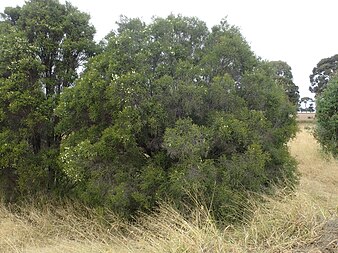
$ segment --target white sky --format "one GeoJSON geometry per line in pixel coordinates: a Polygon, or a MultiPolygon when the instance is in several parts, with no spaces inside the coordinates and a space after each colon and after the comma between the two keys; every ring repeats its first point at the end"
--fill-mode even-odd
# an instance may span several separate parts
{"type": "MultiPolygon", "coordinates": [[[[218,24],[221,19],[227,16],[230,24],[240,27],[242,33],[251,46],[256,55],[268,60],[283,60],[291,66],[294,77],[294,83],[300,87],[301,97],[308,96],[314,97],[308,90],[309,84],[309,76],[319,60],[338,54],[338,0],[231,0],[211,0],[205,1],[195,0],[169,0],[165,1],[155,0],[120,0],[116,1],[102,0],[68,0],[75,6],[91,15],[91,21],[97,30],[96,40],[102,39],[109,31],[116,28],[115,22],[119,20],[119,16],[122,14],[128,17],[140,17],[146,22],[150,21],[152,16],[165,17],[171,13],[187,16],[195,16],[206,22],[209,27],[218,24]]],[[[0,13],[8,6],[23,6],[24,0],[0,0],[0,13]]]]}

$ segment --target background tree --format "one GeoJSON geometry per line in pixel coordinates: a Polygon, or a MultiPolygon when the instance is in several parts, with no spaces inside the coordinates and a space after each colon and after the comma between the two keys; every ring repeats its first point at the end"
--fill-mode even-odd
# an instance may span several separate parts
{"type": "Polygon", "coordinates": [[[160,199],[170,198],[179,206],[190,199],[191,194],[197,194],[207,200],[212,200],[212,210],[217,218],[229,216],[229,205],[234,207],[232,211],[242,213],[239,203],[246,191],[264,192],[284,178],[295,182],[295,164],[289,154],[286,144],[296,131],[295,112],[282,87],[276,83],[272,74],[264,68],[237,29],[223,22],[209,31],[204,22],[194,18],[170,15],[166,18],[156,18],[148,25],[138,19],[130,19],[123,17],[119,23],[119,28],[107,37],[107,44],[103,52],[90,60],[84,74],[73,87],[67,88],[61,96],[57,112],[59,118],[58,131],[62,137],[60,165],[70,181],[74,184],[73,194],[91,205],[106,205],[128,216],[138,210],[151,210],[160,199]]]}
{"type": "Polygon", "coordinates": [[[317,110],[316,114],[317,122],[317,127],[315,132],[315,136],[322,146],[324,150],[331,153],[334,157],[338,158],[338,77],[332,77],[324,91],[320,94],[317,100],[317,110]]]}
{"type": "Polygon", "coordinates": [[[313,112],[315,111],[314,106],[314,104],[312,103],[310,103],[308,109],[308,111],[312,113],[313,112]]]}
{"type": "Polygon", "coordinates": [[[300,96],[299,93],[299,87],[294,84],[293,79],[292,70],[290,66],[285,62],[281,61],[271,61],[267,63],[274,73],[276,82],[280,84],[282,86],[286,93],[291,103],[295,105],[297,105],[299,101],[300,96]]]}
{"type": "Polygon", "coordinates": [[[4,140],[1,144],[8,154],[3,159],[13,157],[13,162],[1,166],[1,170],[9,170],[17,177],[15,185],[22,191],[36,192],[42,190],[55,189],[62,182],[62,172],[58,169],[57,160],[61,136],[55,133],[54,129],[59,120],[54,111],[59,102],[59,97],[63,89],[72,85],[77,77],[79,68],[95,51],[95,44],[93,40],[94,29],[89,23],[89,16],[79,11],[68,2],[64,5],[55,0],[32,0],[27,2],[21,7],[12,8],[8,6],[2,15],[2,20],[0,24],[2,28],[1,37],[1,84],[2,101],[1,105],[2,119],[7,124],[1,125],[1,134],[6,137],[5,131],[10,131],[10,140],[4,140]],[[16,151],[15,145],[23,145],[27,155],[22,155],[16,151]],[[8,141],[16,144],[10,149],[6,148],[8,141]]]}
{"type": "Polygon", "coordinates": [[[308,112],[309,110],[308,106],[307,106],[309,102],[314,102],[314,100],[312,98],[308,97],[302,97],[300,100],[300,107],[304,103],[305,108],[304,109],[301,107],[301,112],[302,111],[308,112]]]}
{"type": "Polygon", "coordinates": [[[334,56],[320,60],[316,67],[313,70],[311,75],[310,76],[310,80],[311,84],[309,88],[310,91],[316,94],[316,96],[321,94],[326,87],[331,77],[337,73],[338,67],[338,54],[334,55],[334,56]]]}

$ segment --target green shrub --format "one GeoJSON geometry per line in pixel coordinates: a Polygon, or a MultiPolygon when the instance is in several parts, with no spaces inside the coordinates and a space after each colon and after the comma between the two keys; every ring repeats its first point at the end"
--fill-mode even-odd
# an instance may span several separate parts
{"type": "Polygon", "coordinates": [[[123,19],[116,33],[110,33],[104,52],[90,60],[84,73],[74,87],[65,89],[56,112],[60,119],[58,131],[63,137],[61,146],[60,165],[74,186],[72,194],[92,205],[105,205],[128,216],[139,210],[152,210],[160,199],[169,199],[179,207],[191,201],[191,197],[196,195],[206,200],[211,207],[213,214],[219,219],[232,216],[243,208],[246,192],[265,192],[277,184],[287,181],[296,182],[295,165],[287,150],[286,144],[296,131],[295,109],[272,73],[266,70],[264,63],[257,59],[238,30],[224,22],[209,31],[204,22],[197,19],[171,15],[167,19],[157,18],[148,26],[138,19],[123,19]]]}
{"type": "Polygon", "coordinates": [[[315,131],[315,136],[320,143],[324,150],[330,153],[335,157],[338,158],[338,77],[336,76],[330,80],[323,92],[318,96],[317,101],[316,109],[317,109],[316,115],[317,123],[317,127],[315,131]]]}

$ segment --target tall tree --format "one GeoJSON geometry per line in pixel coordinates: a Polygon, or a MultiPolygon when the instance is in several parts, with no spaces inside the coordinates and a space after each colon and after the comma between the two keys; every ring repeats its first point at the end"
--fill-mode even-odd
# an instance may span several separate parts
{"type": "MultiPolygon", "coordinates": [[[[18,191],[17,184],[23,185],[31,180],[39,183],[43,173],[43,169],[39,170],[39,164],[34,161],[38,154],[42,143],[40,137],[44,131],[43,126],[49,123],[45,117],[44,97],[39,80],[39,71],[44,70],[39,60],[35,57],[37,52],[35,47],[30,44],[22,32],[11,26],[5,23],[0,23],[0,28],[1,32],[0,39],[0,132],[0,187],[3,192],[2,196],[12,198],[18,191]]],[[[28,187],[35,188],[34,184],[28,187]]]]}
{"type": "Polygon", "coordinates": [[[280,61],[272,61],[268,62],[268,64],[272,69],[274,75],[274,79],[275,79],[277,83],[281,85],[285,91],[291,103],[295,105],[297,105],[299,101],[300,96],[299,93],[299,88],[293,81],[292,69],[291,68],[286,62],[280,61]]]}
{"type": "MultiPolygon", "coordinates": [[[[0,56],[3,70],[1,88],[3,92],[8,91],[13,92],[17,95],[10,97],[7,93],[7,101],[1,104],[1,111],[5,111],[4,120],[8,122],[7,129],[13,132],[17,143],[26,143],[26,148],[31,150],[33,159],[36,164],[36,170],[40,170],[37,174],[44,175],[44,180],[36,180],[27,176],[30,168],[26,168],[26,176],[17,172],[19,169],[17,163],[12,164],[13,173],[18,175],[18,185],[23,189],[45,190],[54,188],[60,178],[57,162],[57,158],[61,137],[53,131],[59,120],[54,111],[59,102],[59,97],[63,89],[72,85],[77,77],[79,69],[95,51],[96,47],[93,38],[95,31],[94,27],[89,24],[89,15],[81,12],[69,3],[61,4],[56,0],[29,0],[21,7],[12,8],[8,6],[4,11],[0,25],[6,29],[6,33],[1,33],[2,52],[0,56]],[[10,111],[12,103],[21,105],[26,100],[34,106],[15,111],[10,111]],[[27,118],[35,117],[39,119],[30,119],[30,127],[26,128],[27,118]],[[20,63],[14,65],[10,60],[13,56],[20,63]],[[18,45],[11,49],[9,44],[18,45]],[[20,136],[20,132],[25,132],[25,136],[20,136]],[[35,183],[44,185],[31,186],[35,183]],[[19,67],[25,62],[25,67],[19,67]],[[22,79],[15,79],[18,75],[22,79]],[[16,65],[14,72],[11,70],[16,65]]],[[[25,163],[24,156],[20,162],[25,163]]]]}
{"type": "Polygon", "coordinates": [[[314,102],[314,100],[312,98],[308,97],[302,97],[300,100],[300,107],[304,102],[305,107],[305,111],[308,112],[309,112],[309,110],[308,106],[307,106],[309,102],[314,102]]]}
{"type": "Polygon", "coordinates": [[[317,65],[313,70],[311,75],[310,76],[310,80],[311,84],[309,88],[310,91],[316,94],[316,96],[321,94],[326,87],[331,77],[337,73],[338,69],[338,54],[334,55],[334,56],[320,60],[317,65]]]}

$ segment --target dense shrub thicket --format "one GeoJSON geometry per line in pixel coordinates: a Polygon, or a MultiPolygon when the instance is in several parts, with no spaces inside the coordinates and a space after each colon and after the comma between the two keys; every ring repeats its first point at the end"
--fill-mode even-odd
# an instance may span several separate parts
{"type": "MultiPolygon", "coordinates": [[[[288,151],[286,144],[296,131],[295,112],[292,91],[298,92],[284,74],[275,68],[281,65],[289,70],[288,65],[265,62],[256,57],[238,29],[224,21],[209,30],[204,22],[199,19],[172,15],[166,18],[155,18],[149,25],[138,19],[121,18],[117,30],[110,33],[98,48],[92,41],[94,30],[88,23],[88,17],[69,4],[63,5],[53,0],[31,0],[21,8],[8,8],[1,22],[0,79],[0,173],[2,186],[9,185],[15,196],[40,193],[55,193],[72,196],[93,206],[106,206],[128,216],[139,210],[151,210],[161,199],[169,199],[179,206],[190,202],[191,196],[202,198],[210,204],[213,214],[220,218],[235,213],[240,214],[240,206],[244,200],[245,192],[266,192],[273,186],[287,181],[292,183],[296,182],[295,164],[288,151]],[[78,79],[76,69],[88,60],[84,72],[78,79]],[[55,14],[54,8],[58,10],[60,15],[55,14]],[[11,44],[15,39],[14,50],[11,44]]],[[[2,187],[5,194],[10,190],[2,187]]]]}
{"type": "Polygon", "coordinates": [[[68,3],[64,5],[54,0],[31,0],[21,7],[7,7],[1,16],[0,25],[0,179],[1,183],[0,188],[5,194],[7,199],[13,199],[18,196],[55,192],[65,188],[60,186],[63,182],[63,173],[57,163],[61,138],[61,136],[54,131],[59,120],[54,111],[59,101],[60,95],[63,89],[72,85],[78,77],[78,68],[91,56],[97,51],[97,46],[92,39],[96,29],[89,24],[90,17],[68,3]]]}
{"type": "Polygon", "coordinates": [[[159,199],[172,198],[178,205],[189,200],[191,194],[196,194],[212,203],[213,210],[219,215],[227,214],[230,206],[235,206],[241,202],[243,191],[261,192],[284,179],[295,180],[295,165],[288,152],[286,144],[295,132],[295,110],[267,64],[258,60],[238,30],[225,22],[209,31],[204,22],[197,19],[171,15],[167,19],[157,18],[148,26],[138,19],[122,19],[117,31],[107,36],[107,44],[102,54],[91,59],[84,74],[77,82],[75,87],[65,90],[56,112],[61,119],[57,129],[63,136],[60,158],[62,168],[74,186],[73,192],[82,199],[100,205],[107,205],[128,214],[140,209],[151,209],[159,199]]]}
{"type": "Polygon", "coordinates": [[[338,76],[334,76],[328,83],[326,87],[323,91],[317,98],[316,102],[317,102],[316,108],[317,110],[316,114],[317,122],[317,126],[315,136],[321,144],[325,151],[331,153],[334,157],[338,158],[338,76]]]}

